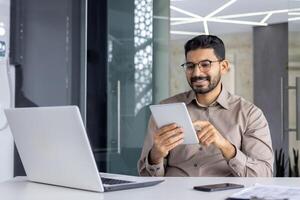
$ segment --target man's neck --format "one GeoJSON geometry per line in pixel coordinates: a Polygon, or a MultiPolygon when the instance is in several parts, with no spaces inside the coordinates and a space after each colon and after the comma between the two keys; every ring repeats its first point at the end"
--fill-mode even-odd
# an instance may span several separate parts
{"type": "Polygon", "coordinates": [[[205,106],[209,106],[210,105],[214,102],[215,102],[221,92],[222,87],[221,83],[219,83],[216,88],[209,92],[210,93],[202,94],[196,94],[196,96],[198,103],[205,106]]]}

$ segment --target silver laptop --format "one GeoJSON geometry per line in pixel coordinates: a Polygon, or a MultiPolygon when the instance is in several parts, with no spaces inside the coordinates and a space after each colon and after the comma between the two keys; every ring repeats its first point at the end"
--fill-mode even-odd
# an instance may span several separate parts
{"type": "Polygon", "coordinates": [[[24,108],[6,109],[5,113],[13,136],[23,164],[28,178],[30,181],[55,185],[81,189],[100,192],[143,187],[155,185],[162,182],[163,178],[153,177],[140,177],[112,174],[98,172],[94,157],[91,148],[78,107],[74,106],[63,106],[59,107],[44,107],[24,108]]]}

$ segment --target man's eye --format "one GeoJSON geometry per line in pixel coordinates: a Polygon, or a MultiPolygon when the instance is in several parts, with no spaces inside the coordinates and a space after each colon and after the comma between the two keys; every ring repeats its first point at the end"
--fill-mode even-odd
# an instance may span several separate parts
{"type": "Polygon", "coordinates": [[[186,67],[189,68],[194,68],[195,64],[193,63],[186,63],[186,67]]]}
{"type": "Polygon", "coordinates": [[[208,62],[202,62],[201,65],[203,68],[206,68],[210,66],[210,63],[208,62]]]}

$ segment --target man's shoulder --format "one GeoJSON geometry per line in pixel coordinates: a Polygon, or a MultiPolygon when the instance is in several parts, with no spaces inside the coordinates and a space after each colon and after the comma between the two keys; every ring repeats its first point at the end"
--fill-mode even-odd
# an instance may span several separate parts
{"type": "Polygon", "coordinates": [[[240,96],[233,94],[230,93],[229,96],[229,103],[231,107],[236,108],[242,111],[247,113],[255,111],[256,112],[262,112],[262,110],[252,102],[240,96]]]}
{"type": "Polygon", "coordinates": [[[186,101],[189,96],[191,91],[185,91],[187,92],[183,92],[170,97],[165,99],[160,102],[160,104],[176,103],[179,102],[186,102],[186,101]]]}

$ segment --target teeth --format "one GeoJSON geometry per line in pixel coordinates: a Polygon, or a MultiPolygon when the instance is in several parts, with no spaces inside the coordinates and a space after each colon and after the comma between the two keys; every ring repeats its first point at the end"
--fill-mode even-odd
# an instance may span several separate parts
{"type": "Polygon", "coordinates": [[[203,82],[208,80],[195,80],[197,81],[193,81],[196,82],[203,82]]]}

